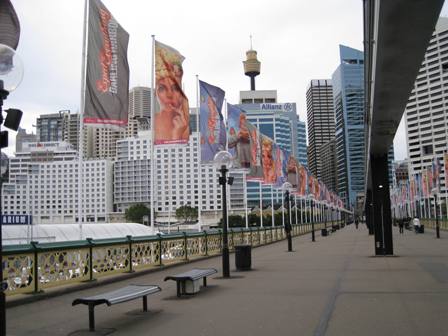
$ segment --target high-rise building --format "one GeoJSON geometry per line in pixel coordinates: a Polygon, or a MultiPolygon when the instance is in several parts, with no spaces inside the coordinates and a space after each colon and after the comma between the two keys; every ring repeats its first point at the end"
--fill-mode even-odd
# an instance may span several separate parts
{"type": "Polygon", "coordinates": [[[82,181],[81,192],[78,188],[78,153],[74,149],[72,145],[65,142],[37,142],[33,143],[24,143],[22,152],[16,152],[16,157],[10,159],[9,166],[9,182],[2,185],[2,210],[5,215],[18,215],[25,214],[33,216],[33,223],[38,224],[54,223],[58,224],[78,222],[78,194],[82,192],[82,204],[81,208],[83,221],[92,222],[107,222],[109,215],[112,211],[112,162],[108,160],[86,160],[82,162],[82,181]]]}
{"type": "Polygon", "coordinates": [[[334,138],[320,146],[319,154],[320,152],[320,167],[321,171],[320,173],[321,177],[320,178],[322,182],[326,185],[328,189],[334,192],[336,191],[337,183],[336,165],[335,144],[335,140],[334,138]]]}
{"type": "MultiPolygon", "coordinates": [[[[306,124],[304,121],[300,121],[299,117],[300,116],[296,115],[294,116],[296,117],[292,116],[292,120],[296,119],[297,123],[297,138],[296,142],[297,146],[295,151],[296,155],[296,156],[302,165],[307,166],[308,166],[308,160],[307,153],[308,149],[306,141],[306,124]]],[[[291,122],[294,124],[294,121],[291,122]]]]}
{"type": "MultiPolygon", "coordinates": [[[[407,150],[409,161],[409,174],[419,173],[424,169],[430,166],[431,162],[435,156],[442,162],[444,152],[448,152],[448,112],[446,107],[448,103],[448,94],[446,90],[448,83],[448,18],[440,17],[428,46],[405,110],[405,120],[407,139],[407,150]]],[[[443,168],[442,167],[441,182],[441,190],[444,194],[447,190],[447,182],[444,178],[443,168]]]]}
{"type": "Polygon", "coordinates": [[[335,113],[335,144],[337,168],[337,192],[347,207],[354,206],[355,204],[357,193],[363,193],[365,184],[365,145],[364,122],[364,65],[363,52],[346,46],[340,45],[340,64],[333,74],[332,78],[333,88],[333,97],[335,113]]]}
{"type": "MultiPolygon", "coordinates": [[[[121,130],[117,130],[101,128],[92,128],[90,135],[91,141],[90,139],[92,151],[90,156],[94,158],[104,159],[105,158],[115,158],[117,154],[117,141],[129,137],[136,137],[140,130],[150,130],[151,110],[151,89],[148,87],[138,86],[132,88],[129,93],[129,103],[128,124],[126,129],[121,130]]],[[[157,108],[157,100],[156,102],[156,110],[157,108]]]]}
{"type": "MultiPolygon", "coordinates": [[[[241,103],[238,106],[245,111],[248,121],[258,128],[261,133],[271,138],[283,149],[291,153],[298,158],[301,163],[306,165],[307,160],[306,155],[306,139],[305,124],[299,120],[296,109],[296,103],[265,103],[265,101],[277,101],[277,94],[275,90],[264,91],[240,91],[240,102],[247,102],[252,101],[252,103],[241,103]],[[267,92],[267,97],[262,95],[267,92]],[[262,103],[254,103],[259,100],[262,103]]],[[[251,206],[258,205],[259,199],[259,184],[256,182],[247,182],[248,201],[251,206]]],[[[271,204],[271,186],[264,186],[262,189],[264,203],[271,204]]],[[[282,195],[281,191],[277,190],[273,192],[274,196],[274,203],[281,202],[282,195]]]]}
{"type": "Polygon", "coordinates": [[[37,118],[36,125],[36,133],[38,142],[52,142],[63,141],[65,121],[68,117],[71,111],[59,111],[58,113],[46,114],[42,115],[37,118]]]}
{"type": "Polygon", "coordinates": [[[324,158],[321,153],[321,147],[335,137],[335,120],[333,100],[333,87],[330,79],[311,80],[306,93],[307,109],[308,137],[308,166],[311,173],[319,179],[322,177],[322,163],[324,158]]]}
{"type": "Polygon", "coordinates": [[[138,86],[131,89],[129,95],[129,104],[128,127],[127,136],[131,137],[137,135],[139,130],[146,130],[150,128],[151,108],[151,89],[147,87],[138,86]]]}
{"type": "MultiPolygon", "coordinates": [[[[41,142],[59,142],[63,141],[71,144],[75,150],[78,150],[79,136],[79,114],[71,114],[70,110],[62,110],[57,113],[42,115],[37,118],[36,123],[36,141],[41,142]]],[[[84,138],[84,152],[88,152],[86,137],[84,138]]],[[[86,128],[84,128],[84,129],[86,133],[86,128]]]]}
{"type": "Polygon", "coordinates": [[[35,142],[37,141],[37,137],[35,133],[28,134],[25,129],[19,127],[16,137],[16,152],[21,152],[23,148],[23,144],[26,143],[31,142],[35,142]]]}

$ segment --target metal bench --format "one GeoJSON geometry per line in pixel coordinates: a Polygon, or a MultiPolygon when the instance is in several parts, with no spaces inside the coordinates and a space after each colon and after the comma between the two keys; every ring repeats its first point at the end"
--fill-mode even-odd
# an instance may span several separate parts
{"type": "Polygon", "coordinates": [[[181,297],[182,294],[190,294],[186,292],[186,281],[190,281],[194,282],[203,278],[203,285],[205,288],[207,284],[206,277],[211,275],[217,273],[217,270],[213,268],[209,268],[207,269],[194,269],[190,271],[171,276],[165,277],[164,281],[171,280],[176,281],[177,289],[177,297],[181,297]]]}
{"type": "Polygon", "coordinates": [[[112,291],[97,295],[88,297],[75,299],[72,303],[72,306],[79,304],[83,304],[88,305],[89,313],[89,330],[94,332],[95,328],[94,309],[96,305],[99,305],[104,303],[109,306],[120,303],[125,302],[136,299],[142,297],[143,301],[143,311],[147,312],[147,295],[153,294],[162,290],[160,287],[155,285],[128,285],[128,286],[112,291]]]}

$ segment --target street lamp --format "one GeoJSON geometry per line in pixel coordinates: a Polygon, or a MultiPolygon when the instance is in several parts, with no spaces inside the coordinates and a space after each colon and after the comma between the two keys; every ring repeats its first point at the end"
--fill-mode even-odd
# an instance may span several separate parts
{"type": "MultiPolygon", "coordinates": [[[[22,111],[15,109],[4,110],[8,113],[4,120],[3,118],[2,109],[3,101],[7,99],[8,94],[16,89],[22,80],[23,76],[23,66],[21,60],[13,49],[0,43],[0,167],[1,165],[1,148],[8,147],[8,131],[1,131],[1,124],[10,129],[17,130],[22,116],[22,111]]],[[[0,175],[0,265],[1,263],[0,272],[1,277],[0,296],[0,335],[2,336],[6,335],[6,317],[5,292],[7,284],[3,282],[3,272],[4,266],[2,256],[2,224],[3,220],[2,215],[1,199],[2,177],[0,175]]]]}
{"type": "Polygon", "coordinates": [[[311,215],[312,233],[312,242],[315,242],[315,237],[314,216],[314,207],[312,203],[313,203],[313,198],[314,196],[310,194],[309,196],[310,202],[311,215]]]}
{"type": "MultiPolygon", "coordinates": [[[[290,219],[290,198],[289,191],[292,187],[291,183],[287,182],[286,182],[282,184],[282,189],[285,193],[285,197],[284,198],[286,202],[284,202],[287,207],[288,211],[288,214],[285,223],[284,228],[286,233],[288,245],[288,252],[292,252],[292,245],[291,228],[292,230],[290,219]]],[[[283,218],[284,216],[284,212],[285,210],[283,205],[283,207],[283,218]]]]}
{"type": "Polygon", "coordinates": [[[228,244],[227,227],[228,223],[227,218],[227,184],[232,185],[233,183],[233,177],[227,177],[227,174],[233,163],[231,154],[227,151],[221,151],[215,154],[214,161],[215,166],[219,172],[220,171],[221,175],[219,178],[219,183],[222,187],[222,198],[221,198],[223,214],[222,223],[223,223],[222,248],[222,258],[223,278],[230,278],[229,261],[229,251],[228,244]]]}

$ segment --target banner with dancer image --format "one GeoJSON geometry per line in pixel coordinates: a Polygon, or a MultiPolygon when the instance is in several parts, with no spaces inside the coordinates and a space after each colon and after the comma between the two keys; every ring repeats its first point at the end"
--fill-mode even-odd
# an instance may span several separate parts
{"type": "Polygon", "coordinates": [[[185,58],[175,49],[155,40],[155,93],[159,108],[154,115],[154,145],[187,144],[189,140],[190,131],[189,122],[190,120],[188,100],[182,89],[182,83],[183,71],[182,64],[185,58]]]}
{"type": "Polygon", "coordinates": [[[222,150],[225,150],[226,144],[226,132],[222,110],[225,93],[222,89],[199,80],[200,96],[200,136],[201,158],[202,163],[212,163],[216,153],[222,150]]]}
{"type": "Polygon", "coordinates": [[[261,136],[259,130],[253,125],[249,122],[246,122],[247,128],[249,132],[250,138],[250,170],[246,178],[249,181],[263,181],[263,171],[261,159],[261,136]]]}
{"type": "Polygon", "coordinates": [[[274,143],[272,139],[262,134],[261,137],[261,150],[262,156],[263,178],[263,184],[270,185],[274,185],[276,182],[275,161],[274,160],[274,143]]]}

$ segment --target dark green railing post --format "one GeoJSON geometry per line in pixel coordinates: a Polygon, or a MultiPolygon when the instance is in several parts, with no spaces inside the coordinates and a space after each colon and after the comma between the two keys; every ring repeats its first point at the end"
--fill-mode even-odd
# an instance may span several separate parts
{"type": "Polygon", "coordinates": [[[208,236],[206,230],[204,230],[203,233],[204,233],[205,247],[205,256],[208,256],[208,236]]]}
{"type": "Polygon", "coordinates": [[[93,281],[93,245],[92,238],[86,238],[87,241],[89,245],[89,281],[93,281]]]}
{"type": "Polygon", "coordinates": [[[30,243],[33,248],[34,262],[33,268],[34,276],[34,293],[38,293],[39,291],[39,278],[38,269],[39,271],[38,262],[38,249],[37,244],[39,243],[35,241],[31,241],[30,243]]]}
{"type": "Polygon", "coordinates": [[[133,272],[132,257],[132,237],[131,235],[127,235],[126,237],[128,242],[129,254],[128,253],[129,269],[129,273],[131,273],[133,272]]]}
{"type": "Polygon", "coordinates": [[[158,236],[159,248],[159,266],[162,266],[163,265],[162,260],[162,237],[160,233],[158,233],[157,236],[158,236]]]}
{"type": "MultiPolygon", "coordinates": [[[[232,243],[233,249],[235,244],[234,230],[232,229],[230,229],[230,233],[232,238],[232,243]]],[[[230,251],[230,248],[229,249],[230,251]]]]}
{"type": "Polygon", "coordinates": [[[187,233],[184,231],[183,233],[184,237],[185,255],[185,260],[188,261],[188,242],[187,233]]]}

